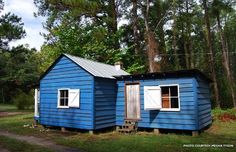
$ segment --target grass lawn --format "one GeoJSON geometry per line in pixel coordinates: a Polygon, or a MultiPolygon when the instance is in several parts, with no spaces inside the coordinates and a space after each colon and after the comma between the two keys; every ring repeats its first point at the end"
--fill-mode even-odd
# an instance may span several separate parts
{"type": "MultiPolygon", "coordinates": [[[[0,118],[0,130],[7,130],[19,134],[28,135],[32,135],[45,138],[50,139],[56,142],[56,143],[72,147],[74,147],[90,152],[127,152],[125,151],[134,152],[144,152],[167,151],[174,151],[172,152],[181,151],[220,151],[218,152],[227,151],[236,151],[236,121],[229,121],[223,122],[216,117],[225,112],[215,110],[212,114],[216,116],[212,125],[209,129],[202,133],[198,136],[194,137],[184,134],[164,134],[156,135],[152,133],[144,132],[139,132],[133,135],[126,135],[115,133],[117,132],[100,133],[93,135],[87,133],[69,132],[63,133],[57,130],[41,131],[44,129],[40,126],[37,128],[31,128],[29,125],[33,123],[33,113],[26,113],[26,114],[0,118]],[[184,147],[184,145],[192,146],[188,144],[192,144],[196,146],[201,146],[200,144],[206,144],[202,146],[211,146],[213,147],[184,147]],[[218,148],[213,146],[223,146],[223,144],[235,145],[232,147],[222,147],[218,148]]],[[[236,110],[231,110],[230,113],[236,114],[236,110]]],[[[1,140],[2,137],[0,137],[0,145],[2,145],[1,140]]]]}
{"type": "Polygon", "coordinates": [[[10,111],[17,111],[17,109],[14,105],[4,104],[0,104],[0,112],[5,111],[9,112],[10,111]]]}
{"type": "Polygon", "coordinates": [[[17,110],[19,109],[15,108],[17,107],[11,104],[4,104],[0,103],[0,112],[33,112],[33,109],[23,110],[17,110]]]}

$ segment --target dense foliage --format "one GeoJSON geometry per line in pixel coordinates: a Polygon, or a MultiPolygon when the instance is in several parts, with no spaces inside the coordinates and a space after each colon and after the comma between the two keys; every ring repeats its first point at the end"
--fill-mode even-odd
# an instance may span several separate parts
{"type": "MultiPolygon", "coordinates": [[[[0,70],[0,102],[6,103],[13,102],[13,98],[17,96],[28,96],[29,93],[38,79],[39,75],[38,64],[38,58],[35,49],[30,49],[26,47],[21,45],[13,48],[9,47],[9,43],[19,39],[23,38],[26,34],[23,28],[23,23],[21,22],[21,18],[11,13],[7,13],[0,16],[0,70]]],[[[3,4],[0,0],[0,12],[3,8],[3,4]]],[[[27,99],[21,101],[26,104],[27,103],[23,101],[29,100],[27,99]]]]}
{"type": "Polygon", "coordinates": [[[235,34],[236,30],[236,20],[235,1],[230,0],[138,0],[47,0],[34,0],[35,5],[38,9],[34,16],[43,16],[47,18],[44,27],[49,33],[44,35],[46,43],[41,47],[41,51],[37,53],[33,50],[21,46],[11,49],[8,45],[10,41],[24,37],[25,33],[20,18],[10,13],[3,15],[0,19],[0,41],[1,53],[0,58],[1,74],[0,82],[3,90],[11,93],[4,98],[9,98],[14,95],[14,91],[9,91],[15,87],[28,92],[37,79],[39,73],[43,73],[56,58],[62,53],[67,53],[94,60],[110,64],[120,61],[124,62],[124,69],[131,73],[139,73],[163,71],[198,68],[202,71],[214,81],[211,85],[213,106],[224,108],[227,107],[236,107],[236,84],[235,80],[236,72],[236,38],[235,34]]]}
{"type": "Polygon", "coordinates": [[[34,0],[35,4],[38,8],[36,15],[48,17],[44,27],[49,31],[49,34],[44,35],[47,41],[40,53],[44,61],[40,67],[43,72],[60,53],[68,53],[95,60],[112,64],[117,61],[124,61],[124,69],[132,73],[137,73],[176,70],[197,68],[201,70],[213,80],[212,87],[212,97],[213,105],[219,107],[228,107],[232,106],[236,107],[235,83],[236,65],[236,52],[235,36],[236,22],[235,2],[231,0],[149,0],[142,1],[138,0],[119,0],[105,0],[101,1],[87,0],[34,0]]]}

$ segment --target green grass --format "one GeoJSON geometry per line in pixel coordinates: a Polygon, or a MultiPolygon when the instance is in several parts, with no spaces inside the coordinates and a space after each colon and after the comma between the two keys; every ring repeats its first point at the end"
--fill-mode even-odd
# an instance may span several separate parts
{"type": "Polygon", "coordinates": [[[208,145],[217,144],[231,144],[235,146],[236,140],[236,122],[229,122],[225,123],[219,122],[214,122],[214,125],[210,129],[196,137],[194,137],[187,135],[167,134],[155,135],[151,133],[142,132],[135,135],[122,135],[115,133],[104,133],[96,135],[82,134],[66,137],[56,138],[56,142],[69,146],[81,148],[89,152],[107,152],[111,151],[118,152],[128,151],[133,152],[149,152],[162,151],[166,151],[166,150],[175,152],[176,151],[220,151],[218,152],[225,151],[235,151],[236,147],[232,148],[186,148],[182,146],[185,144],[210,144],[208,145]]]}
{"type": "MultiPolygon", "coordinates": [[[[0,118],[0,130],[7,130],[18,134],[27,135],[32,135],[45,138],[50,139],[61,145],[78,148],[88,152],[127,152],[125,151],[134,152],[142,152],[169,151],[220,151],[236,151],[236,121],[223,122],[215,118],[213,123],[211,127],[202,133],[198,136],[194,137],[184,134],[164,134],[156,135],[152,133],[144,132],[140,132],[134,135],[126,135],[115,133],[117,132],[100,133],[93,135],[86,133],[71,132],[67,133],[63,133],[57,130],[41,131],[43,129],[41,126],[37,128],[23,127],[24,125],[33,123],[33,113],[27,113],[27,114],[8,117],[4,117],[0,118]],[[219,145],[224,144],[230,144],[235,146],[232,148],[213,148],[215,147],[207,148],[191,148],[183,147],[184,144],[204,144],[211,145],[215,144],[219,145]]],[[[213,111],[213,115],[219,115],[225,113],[218,110],[213,111]]],[[[232,110],[227,110],[224,112],[228,112],[232,110]]]]}
{"type": "Polygon", "coordinates": [[[1,147],[9,150],[9,151],[18,152],[51,152],[53,151],[46,148],[44,148],[40,146],[28,144],[29,143],[25,142],[14,139],[3,136],[0,136],[0,145],[1,147]]]}
{"type": "Polygon", "coordinates": [[[236,109],[227,109],[223,110],[218,108],[214,109],[212,111],[213,116],[217,117],[218,116],[222,115],[226,113],[231,115],[235,115],[236,117],[236,109]]]}
{"type": "Polygon", "coordinates": [[[16,106],[8,104],[0,104],[0,112],[3,111],[8,111],[6,112],[13,111],[17,111],[17,110],[16,106]]]}
{"type": "Polygon", "coordinates": [[[33,112],[33,109],[21,110],[17,109],[17,107],[15,105],[11,104],[2,104],[1,102],[0,107],[0,112],[33,112]]]}

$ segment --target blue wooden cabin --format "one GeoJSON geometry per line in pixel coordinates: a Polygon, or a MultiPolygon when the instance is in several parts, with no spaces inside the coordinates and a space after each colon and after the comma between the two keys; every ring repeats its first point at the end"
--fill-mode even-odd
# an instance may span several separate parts
{"type": "Polygon", "coordinates": [[[54,126],[83,129],[91,131],[108,127],[117,126],[122,126],[125,120],[133,120],[138,122],[138,127],[161,129],[173,129],[197,131],[212,123],[209,84],[210,80],[198,70],[189,70],[168,72],[131,75],[120,69],[120,66],[113,66],[73,56],[66,54],[62,54],[49,68],[41,77],[39,91],[35,93],[36,98],[35,103],[35,118],[41,124],[47,126],[54,126]]]}
{"type": "Polygon", "coordinates": [[[49,68],[41,77],[39,91],[36,95],[39,94],[39,103],[36,102],[35,107],[36,105],[35,119],[41,124],[47,126],[55,126],[90,130],[94,130],[107,127],[115,126],[116,120],[115,114],[116,108],[116,81],[113,75],[127,75],[128,73],[114,66],[109,65],[88,60],[66,54],[62,54],[49,68]]]}
{"type": "Polygon", "coordinates": [[[117,84],[116,115],[116,125],[120,127],[125,119],[138,120],[138,127],[164,129],[170,129],[185,130],[198,131],[212,123],[209,84],[210,80],[198,70],[182,70],[184,71],[178,71],[146,74],[119,76],[117,77],[117,84]]]}

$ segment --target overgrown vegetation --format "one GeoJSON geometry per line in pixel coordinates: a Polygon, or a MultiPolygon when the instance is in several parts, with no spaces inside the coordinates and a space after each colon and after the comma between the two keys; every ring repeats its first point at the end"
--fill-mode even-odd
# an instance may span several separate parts
{"type": "MultiPolygon", "coordinates": [[[[37,81],[39,76],[38,65],[39,60],[35,49],[28,48],[27,46],[20,45],[16,47],[11,48],[8,44],[25,37],[26,33],[23,27],[24,23],[22,22],[21,18],[9,12],[5,14],[1,13],[0,20],[0,78],[0,103],[13,103],[13,98],[19,98],[19,91],[28,95],[33,86],[37,81]]],[[[2,0],[0,0],[0,13],[4,8],[4,4],[2,0]]],[[[27,103],[29,99],[18,101],[18,103],[23,101],[22,106],[27,103]]]]}
{"type": "Polygon", "coordinates": [[[19,91],[15,97],[14,96],[13,101],[16,106],[19,110],[32,109],[33,109],[34,102],[34,98],[33,97],[32,92],[30,92],[27,94],[22,91],[19,91]]]}

